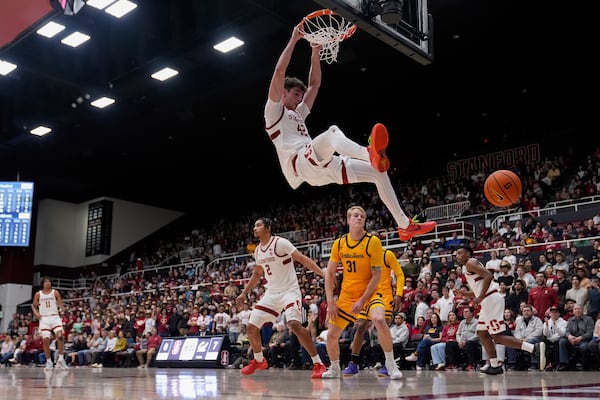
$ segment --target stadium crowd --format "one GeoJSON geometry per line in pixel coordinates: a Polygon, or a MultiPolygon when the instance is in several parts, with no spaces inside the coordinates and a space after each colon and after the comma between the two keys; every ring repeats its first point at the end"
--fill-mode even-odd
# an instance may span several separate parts
{"type": "MultiPolygon", "coordinates": [[[[537,346],[532,357],[517,351],[498,349],[508,369],[597,370],[600,366],[598,338],[600,331],[599,241],[600,216],[561,224],[550,218],[541,219],[536,211],[552,201],[575,200],[599,194],[600,147],[590,154],[574,161],[560,156],[538,164],[518,164],[517,171],[525,184],[520,209],[530,211],[528,220],[508,221],[496,231],[479,225],[473,238],[443,237],[425,244],[417,238],[397,254],[406,276],[402,312],[397,313],[391,323],[395,357],[402,368],[473,369],[486,367],[486,356],[471,329],[478,311],[462,293],[467,283],[460,265],[454,265],[453,252],[459,244],[469,244],[482,255],[482,262],[494,273],[506,301],[505,322],[509,333],[537,346]]],[[[62,292],[67,310],[62,316],[66,339],[65,357],[69,365],[96,367],[149,367],[162,337],[193,335],[228,335],[232,345],[231,366],[243,365],[252,355],[248,351],[245,328],[252,305],[264,292],[264,286],[257,286],[242,310],[236,309],[235,300],[252,271],[253,240],[251,226],[260,213],[256,212],[236,219],[220,220],[211,227],[195,227],[178,237],[165,237],[141,251],[115,267],[115,274],[100,277],[93,273],[83,279],[92,285],[62,292]],[[197,256],[205,259],[204,267],[197,269],[181,266],[181,256],[190,250],[197,256]],[[239,258],[218,259],[224,254],[240,254],[239,258]],[[178,265],[167,269],[154,269],[156,265],[178,265]]],[[[348,204],[361,204],[368,210],[369,230],[394,229],[391,217],[372,192],[350,186],[326,198],[273,208],[263,213],[276,216],[277,231],[305,230],[305,241],[336,237],[343,233],[348,204]]],[[[410,214],[419,215],[426,207],[466,200],[471,202],[471,215],[494,209],[482,195],[482,183],[488,171],[482,171],[460,181],[432,178],[421,184],[398,184],[402,206],[410,214]]],[[[44,365],[43,352],[36,321],[31,312],[13,313],[1,346],[0,365],[44,365]]],[[[262,327],[264,351],[271,367],[310,368],[310,361],[294,336],[279,321],[262,327]]],[[[323,346],[327,330],[323,280],[298,268],[298,277],[305,301],[305,323],[311,330],[322,360],[328,359],[323,346]]],[[[382,361],[376,330],[368,329],[363,340],[361,368],[378,368],[382,361]]],[[[342,363],[348,363],[354,330],[351,325],[340,339],[342,363]]],[[[328,260],[316,260],[323,268],[328,260]]]]}

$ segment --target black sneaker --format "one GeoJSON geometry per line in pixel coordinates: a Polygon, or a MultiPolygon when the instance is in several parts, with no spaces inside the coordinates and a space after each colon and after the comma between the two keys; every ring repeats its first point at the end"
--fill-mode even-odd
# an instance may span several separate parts
{"type": "Polygon", "coordinates": [[[492,367],[491,365],[490,367],[483,371],[480,372],[482,372],[489,375],[496,375],[503,374],[504,371],[502,366],[492,367]]]}

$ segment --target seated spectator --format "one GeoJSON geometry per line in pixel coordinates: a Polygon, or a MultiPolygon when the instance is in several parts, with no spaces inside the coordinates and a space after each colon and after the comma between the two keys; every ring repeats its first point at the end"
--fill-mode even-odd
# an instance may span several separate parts
{"type": "Polygon", "coordinates": [[[580,358],[583,369],[588,370],[590,363],[589,350],[588,346],[593,336],[595,323],[592,318],[583,313],[583,307],[580,303],[573,306],[573,316],[567,322],[566,337],[559,339],[559,364],[558,371],[573,369],[572,363],[570,363],[570,356],[572,351],[576,350],[580,358]]]}
{"type": "Polygon", "coordinates": [[[477,332],[478,321],[475,317],[475,310],[473,306],[468,306],[463,309],[464,319],[460,321],[458,331],[456,336],[457,340],[446,343],[446,352],[449,369],[456,369],[461,364],[460,360],[466,356],[466,365],[465,370],[470,371],[474,371],[481,358],[481,346],[479,342],[479,338],[477,332]]]}
{"type": "Polygon", "coordinates": [[[446,348],[447,342],[457,341],[457,335],[460,322],[458,321],[456,313],[453,311],[448,312],[448,322],[443,327],[440,342],[433,344],[430,349],[431,356],[433,365],[435,365],[435,370],[444,370],[446,365],[446,348]]]}
{"type": "Polygon", "coordinates": [[[95,357],[95,361],[91,366],[100,368],[108,365],[112,362],[114,362],[114,350],[116,346],[117,342],[117,337],[114,330],[110,330],[108,333],[108,336],[106,340],[106,345],[104,350],[98,352],[95,357]]]}
{"type": "Polygon", "coordinates": [[[15,349],[13,353],[13,357],[9,361],[10,363],[18,366],[21,365],[21,361],[23,360],[25,350],[28,344],[31,340],[31,336],[26,334],[24,335],[18,335],[18,339],[16,341],[15,345],[15,349]]]}
{"type": "MultiPolygon", "coordinates": [[[[540,359],[539,342],[543,343],[543,339],[542,328],[543,324],[540,318],[534,315],[534,309],[530,304],[525,304],[521,309],[522,315],[516,318],[515,329],[513,335],[523,342],[534,344],[536,351],[530,353],[510,348],[507,349],[508,355],[508,369],[526,370],[530,367],[536,369],[540,369],[539,357],[540,359]]],[[[545,345],[542,346],[543,353],[545,354],[545,345]]],[[[546,364],[541,366],[545,368],[546,364]]]]}
{"type": "Polygon", "coordinates": [[[77,353],[77,364],[81,366],[88,365],[92,365],[88,354],[92,351],[91,346],[94,346],[95,350],[98,346],[100,338],[100,332],[96,331],[93,335],[89,335],[86,339],[86,344],[85,349],[79,350],[77,353]]]}
{"type": "Polygon", "coordinates": [[[268,343],[267,352],[269,364],[270,367],[279,368],[283,368],[285,361],[283,355],[284,355],[286,343],[287,339],[285,329],[285,325],[281,322],[275,324],[275,331],[272,335],[268,343]]]}
{"type": "Polygon", "coordinates": [[[559,307],[551,306],[544,316],[543,331],[544,341],[546,345],[546,356],[547,362],[546,371],[552,371],[556,369],[558,365],[559,355],[559,340],[566,336],[567,321],[560,317],[559,307]]]}
{"type": "Polygon", "coordinates": [[[138,368],[147,368],[152,364],[153,358],[160,346],[162,339],[163,338],[159,335],[156,327],[153,327],[150,334],[146,339],[147,343],[145,348],[141,348],[136,351],[136,357],[139,364],[138,368]]]}
{"type": "MultiPolygon", "coordinates": [[[[88,350],[87,344],[87,340],[83,333],[78,333],[75,337],[73,342],[73,346],[71,347],[71,351],[65,353],[67,357],[67,362],[72,365],[75,365],[79,363],[79,359],[78,356],[80,351],[88,350]]],[[[85,365],[87,364],[82,364],[85,365]]]]}
{"type": "MultiPolygon", "coordinates": [[[[43,364],[39,357],[40,355],[44,353],[43,346],[43,341],[40,333],[36,332],[26,341],[26,345],[23,352],[20,355],[19,364],[23,365],[34,364],[43,364]]],[[[45,358],[42,362],[45,363],[45,358]]]]}
{"type": "Polygon", "coordinates": [[[430,355],[430,348],[432,345],[441,341],[441,334],[443,327],[438,314],[433,313],[429,322],[423,331],[423,336],[414,353],[404,358],[407,361],[416,361],[416,366],[417,370],[423,369],[427,360],[427,356],[430,355]]]}
{"type": "Polygon", "coordinates": [[[132,336],[132,332],[128,331],[125,335],[126,343],[126,349],[116,352],[115,357],[115,365],[118,367],[129,367],[131,364],[131,356],[135,351],[136,343],[136,339],[132,336]]]}
{"type": "Polygon", "coordinates": [[[392,337],[394,357],[395,360],[401,355],[404,348],[407,344],[410,337],[410,333],[408,324],[406,321],[406,314],[402,312],[398,312],[394,317],[393,323],[390,328],[390,332],[392,337]]]}
{"type": "Polygon", "coordinates": [[[2,343],[0,351],[0,365],[10,366],[9,360],[13,357],[16,347],[15,342],[11,335],[7,335],[2,343]]]}
{"type": "Polygon", "coordinates": [[[102,330],[103,331],[96,331],[88,341],[88,349],[81,352],[81,356],[78,355],[78,357],[83,357],[79,359],[79,365],[83,366],[84,365],[92,366],[95,361],[97,354],[105,349],[107,341],[107,335],[106,331],[102,330]]]}

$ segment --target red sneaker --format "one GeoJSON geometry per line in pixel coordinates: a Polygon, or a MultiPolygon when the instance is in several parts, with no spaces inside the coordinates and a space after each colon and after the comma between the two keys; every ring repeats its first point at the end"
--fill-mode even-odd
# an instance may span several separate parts
{"type": "Polygon", "coordinates": [[[324,372],[327,371],[327,367],[324,364],[320,363],[315,363],[313,367],[312,372],[311,379],[321,379],[324,372]]]}
{"type": "Polygon", "coordinates": [[[421,223],[413,219],[410,223],[408,227],[404,229],[400,228],[398,230],[400,240],[407,241],[411,239],[415,236],[427,233],[433,230],[438,224],[434,221],[430,221],[421,223]]]}
{"type": "Polygon", "coordinates": [[[244,375],[249,375],[253,374],[256,370],[264,370],[268,368],[268,363],[265,358],[261,363],[258,363],[254,358],[248,365],[243,368],[242,367],[241,373],[244,375]]]}
{"type": "Polygon", "coordinates": [[[369,141],[369,145],[367,149],[369,153],[370,162],[373,167],[380,172],[385,172],[389,169],[390,163],[386,155],[385,150],[387,148],[389,140],[386,127],[382,123],[378,123],[373,126],[369,141]]]}

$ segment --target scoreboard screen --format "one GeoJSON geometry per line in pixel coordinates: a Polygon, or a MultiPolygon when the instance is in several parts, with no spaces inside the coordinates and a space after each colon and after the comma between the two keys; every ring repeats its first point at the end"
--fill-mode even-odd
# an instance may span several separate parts
{"type": "Polygon", "coordinates": [[[218,367],[223,362],[228,362],[229,350],[229,341],[227,335],[220,335],[216,336],[199,336],[177,337],[166,337],[162,339],[160,347],[157,352],[155,360],[158,366],[205,366],[218,367]]]}
{"type": "Polygon", "coordinates": [[[20,246],[25,247],[29,246],[32,214],[34,185],[33,182],[0,182],[0,247],[5,246],[20,246]]]}

